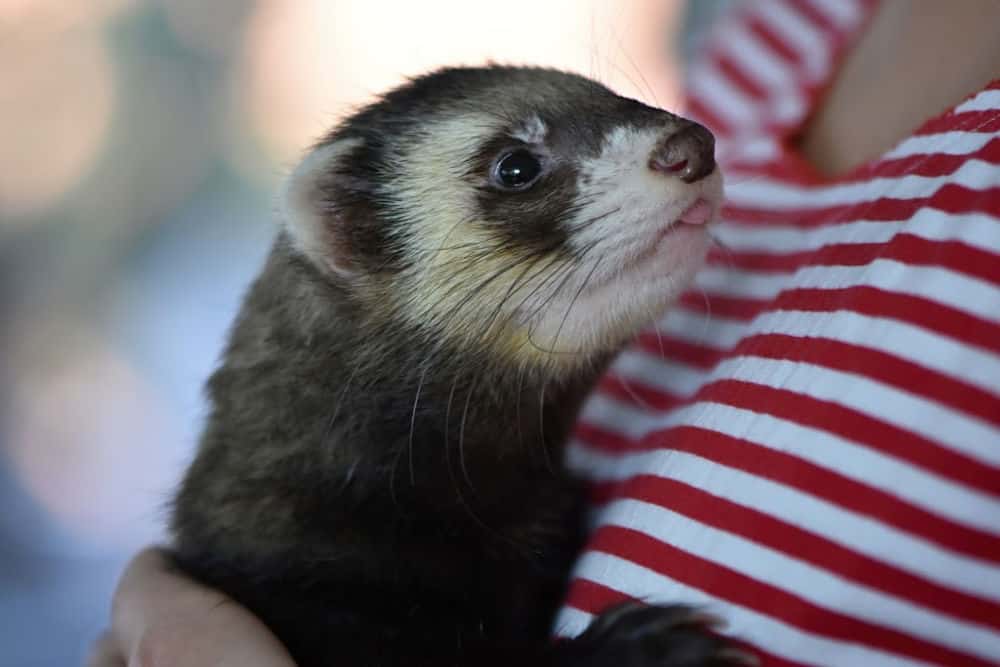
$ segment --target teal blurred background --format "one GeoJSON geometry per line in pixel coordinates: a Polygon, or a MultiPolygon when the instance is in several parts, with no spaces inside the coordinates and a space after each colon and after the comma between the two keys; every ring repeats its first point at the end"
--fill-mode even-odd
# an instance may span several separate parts
{"type": "Polygon", "coordinates": [[[685,16],[681,2],[578,0],[483,2],[474,1],[216,0],[0,0],[0,378],[0,667],[51,667],[81,664],[89,644],[106,622],[113,583],[130,552],[162,538],[166,502],[195,442],[204,409],[199,388],[212,368],[242,292],[267,251],[273,228],[272,193],[298,154],[343,113],[406,76],[440,65],[496,60],[560,66],[599,78],[621,92],[661,106],[677,106],[677,28],[688,38],[716,3],[697,2],[685,16]]]}
{"type": "Polygon", "coordinates": [[[0,0],[0,393],[0,666],[45,667],[81,665],[89,643],[107,620],[110,591],[125,558],[141,544],[161,539],[165,499],[194,443],[201,407],[198,387],[211,366],[240,293],[266,249],[270,233],[268,190],[280,171],[229,98],[241,46],[254,10],[252,3],[223,1],[158,4],[107,0],[40,2],[0,0]]]}

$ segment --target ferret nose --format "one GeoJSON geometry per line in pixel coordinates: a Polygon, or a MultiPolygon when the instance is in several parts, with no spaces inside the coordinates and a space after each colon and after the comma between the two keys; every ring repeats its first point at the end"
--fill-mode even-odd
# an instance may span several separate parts
{"type": "Polygon", "coordinates": [[[665,135],[657,144],[650,156],[648,164],[651,170],[668,175],[675,175],[687,183],[693,183],[705,178],[715,170],[714,137],[711,132],[698,123],[688,122],[681,128],[665,135]]]}

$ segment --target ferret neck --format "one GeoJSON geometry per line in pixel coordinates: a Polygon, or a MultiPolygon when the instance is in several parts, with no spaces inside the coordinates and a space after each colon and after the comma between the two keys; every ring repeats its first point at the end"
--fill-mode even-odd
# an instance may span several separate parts
{"type": "MultiPolygon", "coordinates": [[[[534,367],[514,368],[444,348],[401,326],[373,330],[371,320],[347,293],[292,256],[276,251],[252,290],[236,326],[223,366],[209,383],[215,409],[207,438],[223,432],[247,446],[271,452],[279,440],[281,462],[309,472],[316,483],[340,490],[356,500],[386,499],[406,504],[456,505],[475,497],[485,506],[507,501],[511,490],[535,479],[560,475],[563,447],[583,399],[602,367],[591,363],[574,375],[563,372],[556,381],[534,367]]],[[[246,461],[272,462],[273,456],[258,456],[246,461]]]]}

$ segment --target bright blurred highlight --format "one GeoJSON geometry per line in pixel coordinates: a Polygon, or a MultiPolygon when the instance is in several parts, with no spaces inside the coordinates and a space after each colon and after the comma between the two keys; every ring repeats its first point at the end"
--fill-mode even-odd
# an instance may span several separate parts
{"type": "Polygon", "coordinates": [[[678,4],[649,0],[614,3],[603,0],[508,0],[500,4],[462,0],[426,0],[421,2],[326,0],[287,2],[272,0],[264,2],[252,19],[247,37],[243,86],[234,102],[238,114],[250,110],[254,131],[279,160],[290,160],[346,113],[407,78],[446,65],[498,63],[545,65],[573,71],[598,79],[620,93],[663,107],[677,105],[677,75],[664,34],[677,18],[678,4]]]}

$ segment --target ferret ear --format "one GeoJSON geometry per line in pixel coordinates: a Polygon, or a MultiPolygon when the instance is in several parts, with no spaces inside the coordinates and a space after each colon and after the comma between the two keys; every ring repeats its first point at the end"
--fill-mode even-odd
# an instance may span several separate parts
{"type": "Polygon", "coordinates": [[[362,141],[358,138],[346,138],[316,147],[305,157],[289,176],[280,195],[279,204],[284,223],[295,247],[320,267],[342,277],[351,277],[357,272],[350,250],[349,230],[342,212],[334,201],[338,178],[348,179],[339,175],[343,162],[362,141]]]}

